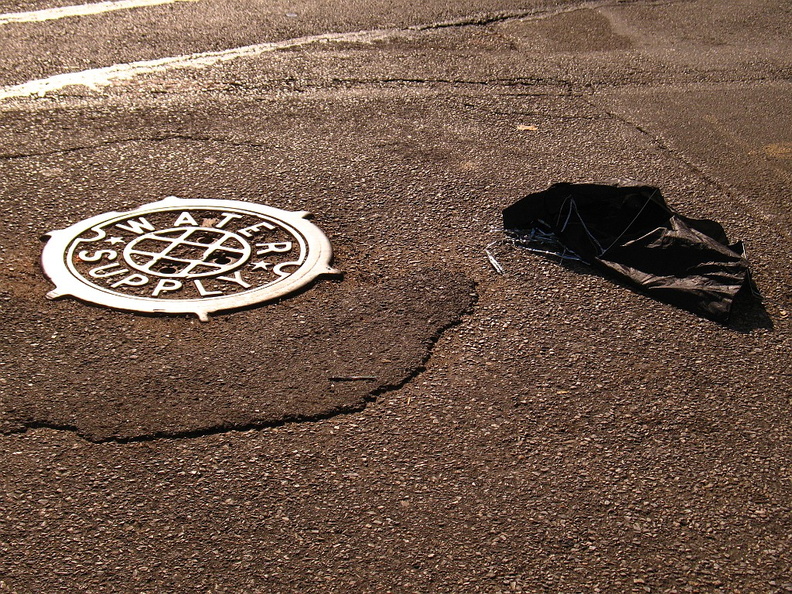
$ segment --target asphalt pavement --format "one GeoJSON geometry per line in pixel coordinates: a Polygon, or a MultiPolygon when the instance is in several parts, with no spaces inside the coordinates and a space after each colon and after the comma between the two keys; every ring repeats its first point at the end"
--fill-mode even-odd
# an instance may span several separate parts
{"type": "MultiPolygon", "coordinates": [[[[0,353],[0,592],[792,592],[792,443],[791,420],[792,190],[792,7],[770,0],[378,2],[202,0],[109,5],[80,16],[67,1],[0,1],[0,353]],[[46,299],[54,287],[39,261],[47,234],[103,213],[126,211],[170,196],[250,202],[311,215],[332,246],[337,275],[322,277],[286,298],[198,318],[117,310],[69,297],[46,299]],[[524,196],[560,182],[650,183],[683,215],[720,221],[731,240],[744,240],[762,304],[740,304],[726,326],[644,296],[583,266],[531,253],[502,241],[501,210],[524,196]]],[[[134,230],[109,241],[135,242],[134,230]]]]}

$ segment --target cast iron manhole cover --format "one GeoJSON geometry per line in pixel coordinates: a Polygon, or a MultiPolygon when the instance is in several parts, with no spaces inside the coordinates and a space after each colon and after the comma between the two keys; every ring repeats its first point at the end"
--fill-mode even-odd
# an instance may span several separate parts
{"type": "Polygon", "coordinates": [[[207,321],[209,313],[246,306],[278,298],[305,286],[320,275],[338,273],[330,265],[332,254],[329,242],[320,229],[305,219],[308,213],[286,211],[257,204],[237,201],[169,197],[124,213],[112,212],[89,218],[62,230],[51,231],[42,255],[42,268],[57,287],[46,296],[52,299],[68,295],[90,302],[114,308],[150,313],[194,313],[203,321],[207,321]]]}

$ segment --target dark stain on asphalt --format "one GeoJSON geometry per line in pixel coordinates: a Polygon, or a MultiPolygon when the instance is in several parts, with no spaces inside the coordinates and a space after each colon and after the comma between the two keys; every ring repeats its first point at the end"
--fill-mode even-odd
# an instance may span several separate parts
{"type": "Polygon", "coordinates": [[[560,13],[541,20],[516,20],[503,24],[501,33],[529,44],[546,43],[545,49],[554,52],[587,52],[621,50],[632,48],[633,42],[629,37],[616,33],[608,17],[595,10],[589,8],[560,13]]]}
{"type": "Polygon", "coordinates": [[[439,335],[470,309],[475,299],[475,287],[464,275],[422,268],[399,278],[365,284],[352,281],[320,283],[294,299],[221,316],[204,325],[193,318],[144,316],[104,310],[71,300],[54,303],[50,311],[41,310],[40,294],[5,293],[9,304],[3,311],[6,349],[16,372],[6,379],[0,431],[13,432],[36,426],[73,430],[89,441],[132,441],[165,437],[184,437],[318,419],[359,410],[379,394],[402,386],[420,371],[439,335]]]}

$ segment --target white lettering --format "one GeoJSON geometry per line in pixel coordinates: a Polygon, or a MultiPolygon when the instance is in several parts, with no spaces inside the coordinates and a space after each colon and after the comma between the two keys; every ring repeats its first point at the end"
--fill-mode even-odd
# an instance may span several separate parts
{"type": "Polygon", "coordinates": [[[199,280],[194,280],[193,282],[201,296],[206,297],[206,296],[223,295],[222,291],[207,291],[203,286],[202,282],[199,280]]]}
{"type": "Polygon", "coordinates": [[[280,253],[288,251],[292,249],[292,242],[285,241],[287,242],[267,243],[259,243],[255,245],[258,247],[262,247],[267,249],[259,250],[256,252],[259,256],[274,252],[280,253]]]}
{"type": "Polygon", "coordinates": [[[132,274],[124,278],[111,285],[112,288],[116,288],[120,286],[128,286],[137,287],[142,286],[148,283],[149,279],[145,276],[140,274],[132,274]]]}
{"type": "Polygon", "coordinates": [[[91,230],[97,235],[91,238],[87,238],[76,240],[81,243],[86,242],[94,242],[105,238],[106,234],[104,230],[98,225],[91,228],[91,230]]]}
{"type": "Polygon", "coordinates": [[[156,286],[153,292],[152,291],[152,296],[156,297],[165,292],[174,291],[179,289],[183,286],[181,282],[176,280],[170,279],[161,279],[156,286]]]}
{"type": "Polygon", "coordinates": [[[89,271],[89,275],[95,278],[106,278],[123,274],[127,273],[129,269],[123,268],[122,269],[119,263],[113,263],[94,268],[89,271]],[[113,269],[114,268],[120,269],[112,272],[105,272],[113,269]]]}
{"type": "Polygon", "coordinates": [[[238,231],[240,234],[250,239],[253,233],[256,233],[263,227],[269,230],[275,229],[275,227],[269,223],[265,222],[261,222],[254,225],[245,228],[238,231]]]}
{"type": "Polygon", "coordinates": [[[215,223],[215,228],[222,228],[230,222],[233,218],[241,218],[243,215],[222,212],[224,218],[220,220],[216,225],[215,223]]]}
{"type": "Polygon", "coordinates": [[[232,277],[225,276],[221,276],[217,277],[218,280],[222,280],[236,283],[246,289],[251,287],[251,285],[243,280],[241,276],[241,271],[236,271],[232,277]]]}
{"type": "Polygon", "coordinates": [[[150,231],[154,231],[154,227],[143,217],[141,217],[137,220],[130,219],[126,221],[127,225],[121,224],[122,223],[116,224],[116,227],[136,234],[141,236],[144,230],[150,231]]]}
{"type": "Polygon", "coordinates": [[[282,271],[285,266],[298,266],[300,262],[285,262],[279,264],[273,268],[273,272],[280,277],[284,278],[288,276],[292,273],[282,271]]]}
{"type": "Polygon", "coordinates": [[[175,227],[185,225],[198,226],[198,224],[195,220],[190,214],[191,213],[184,211],[180,215],[176,220],[173,225],[175,227]]]}
{"type": "Polygon", "coordinates": [[[82,261],[91,262],[96,262],[100,260],[104,257],[106,257],[111,261],[116,259],[118,254],[115,250],[100,250],[96,251],[93,255],[87,255],[90,253],[86,250],[79,252],[78,256],[82,261]]]}

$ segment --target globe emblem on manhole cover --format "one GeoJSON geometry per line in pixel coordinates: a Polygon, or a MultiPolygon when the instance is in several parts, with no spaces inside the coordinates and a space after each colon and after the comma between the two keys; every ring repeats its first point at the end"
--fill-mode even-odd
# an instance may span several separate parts
{"type": "Polygon", "coordinates": [[[194,278],[220,275],[231,271],[247,261],[251,253],[251,245],[240,236],[227,230],[202,227],[177,227],[147,233],[131,241],[124,250],[124,257],[127,263],[139,271],[161,277],[182,278],[194,278]]]}
{"type": "Polygon", "coordinates": [[[113,212],[95,216],[64,229],[50,232],[42,257],[43,269],[57,287],[46,295],[52,299],[69,295],[93,303],[115,308],[150,313],[194,313],[204,322],[212,312],[243,307],[282,297],[305,286],[321,275],[339,273],[330,265],[332,254],[329,242],[319,228],[306,219],[307,212],[292,212],[243,201],[169,198],[123,213],[113,212]]]}

